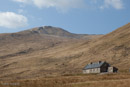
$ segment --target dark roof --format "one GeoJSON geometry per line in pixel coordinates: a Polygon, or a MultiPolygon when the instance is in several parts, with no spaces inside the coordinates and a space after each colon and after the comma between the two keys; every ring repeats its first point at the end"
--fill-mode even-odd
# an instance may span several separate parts
{"type": "Polygon", "coordinates": [[[103,62],[99,61],[101,62],[92,63],[87,65],[83,68],[84,70],[89,69],[95,68],[99,68],[106,62],[103,62]]]}

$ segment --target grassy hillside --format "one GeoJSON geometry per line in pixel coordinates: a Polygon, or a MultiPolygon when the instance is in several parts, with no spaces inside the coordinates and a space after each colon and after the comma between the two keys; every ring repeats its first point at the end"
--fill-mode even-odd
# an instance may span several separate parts
{"type": "Polygon", "coordinates": [[[99,61],[99,60],[108,62],[112,65],[118,67],[120,72],[126,72],[129,70],[130,62],[129,63],[130,57],[130,27],[130,23],[106,35],[102,36],[98,36],[96,39],[96,35],[93,39],[79,39],[63,37],[60,37],[60,34],[52,33],[55,35],[50,35],[50,31],[49,30],[49,34],[45,33],[43,34],[35,32],[32,33],[32,30],[20,32],[19,33],[9,34],[0,35],[0,43],[1,47],[0,48],[1,53],[0,54],[0,78],[1,80],[6,79],[6,80],[13,79],[27,79],[50,76],[58,76],[66,74],[71,74],[82,73],[82,68],[87,64],[91,62],[99,61]]]}

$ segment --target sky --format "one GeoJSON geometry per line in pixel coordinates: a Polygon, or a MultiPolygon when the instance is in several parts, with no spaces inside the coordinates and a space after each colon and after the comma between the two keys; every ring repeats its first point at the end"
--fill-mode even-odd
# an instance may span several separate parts
{"type": "Polygon", "coordinates": [[[70,32],[80,34],[106,34],[130,22],[130,0],[1,0],[0,3],[0,33],[11,33],[29,29],[36,27],[45,26],[50,26],[59,27],[64,29],[70,32]]]}

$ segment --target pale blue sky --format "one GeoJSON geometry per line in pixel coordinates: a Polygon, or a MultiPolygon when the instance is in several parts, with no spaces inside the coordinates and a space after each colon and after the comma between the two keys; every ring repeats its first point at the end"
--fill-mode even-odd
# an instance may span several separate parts
{"type": "Polygon", "coordinates": [[[58,27],[60,27],[68,31],[73,33],[90,34],[105,34],[110,32],[118,28],[119,27],[124,25],[130,22],[130,0],[1,0],[0,3],[0,33],[5,33],[16,32],[36,27],[47,25],[58,27]]]}

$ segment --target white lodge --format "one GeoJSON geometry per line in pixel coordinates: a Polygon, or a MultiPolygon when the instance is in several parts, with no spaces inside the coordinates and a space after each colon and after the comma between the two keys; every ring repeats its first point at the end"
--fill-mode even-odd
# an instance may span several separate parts
{"type": "Polygon", "coordinates": [[[91,63],[87,65],[83,68],[83,72],[84,74],[95,73],[103,73],[107,72],[111,73],[116,72],[119,70],[115,67],[111,67],[109,63],[100,61],[99,62],[93,63],[91,63]]]}

